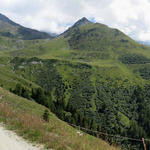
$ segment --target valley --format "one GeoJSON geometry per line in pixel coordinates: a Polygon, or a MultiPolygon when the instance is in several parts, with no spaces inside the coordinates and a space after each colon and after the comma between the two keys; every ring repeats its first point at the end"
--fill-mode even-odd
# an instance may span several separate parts
{"type": "MultiPolygon", "coordinates": [[[[20,26],[5,20],[0,18],[0,75],[0,86],[5,89],[21,97],[27,98],[27,102],[34,101],[45,106],[55,114],[60,119],[66,122],[93,130],[100,131],[106,133],[140,139],[143,137],[150,138],[149,130],[150,128],[150,121],[149,117],[150,113],[150,97],[149,93],[150,87],[150,49],[148,46],[138,43],[117,29],[113,29],[103,24],[91,22],[85,18],[82,18],[66,31],[56,37],[48,37],[44,34],[37,31],[36,34],[33,32],[22,32],[20,36],[17,29],[20,26]],[[8,26],[7,30],[2,28],[4,23],[8,26]],[[12,32],[15,36],[9,36],[12,32]],[[37,32],[40,37],[36,36],[37,32]]],[[[122,140],[105,136],[100,137],[115,146],[122,146],[122,149],[139,150],[143,148],[143,144],[138,142],[122,140]]],[[[148,149],[150,143],[146,142],[148,149]]]]}

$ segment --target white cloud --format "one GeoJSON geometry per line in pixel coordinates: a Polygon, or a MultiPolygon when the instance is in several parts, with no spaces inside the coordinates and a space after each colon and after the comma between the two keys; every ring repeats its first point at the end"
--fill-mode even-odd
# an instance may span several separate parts
{"type": "Polygon", "coordinates": [[[132,0],[121,1],[119,0],[114,0],[114,1],[111,5],[112,11],[113,9],[113,13],[116,17],[116,20],[119,22],[124,23],[128,23],[128,19],[131,19],[136,20],[138,17],[138,7],[137,5],[133,5],[132,2],[132,0]]]}
{"type": "Polygon", "coordinates": [[[139,35],[139,39],[145,41],[150,41],[150,31],[146,31],[148,32],[141,32],[139,35]]]}
{"type": "Polygon", "coordinates": [[[150,40],[150,12],[149,14],[150,6],[150,0],[128,0],[124,1],[116,0],[0,0],[0,12],[6,15],[16,22],[28,27],[33,28],[40,30],[45,30],[47,31],[60,33],[67,29],[71,25],[80,18],[84,16],[88,18],[94,18],[98,22],[106,24],[112,27],[118,28],[135,39],[142,40],[150,40]]]}

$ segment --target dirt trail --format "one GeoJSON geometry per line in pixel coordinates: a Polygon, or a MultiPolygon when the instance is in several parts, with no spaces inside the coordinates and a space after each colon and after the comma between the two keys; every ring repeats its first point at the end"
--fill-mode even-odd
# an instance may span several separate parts
{"type": "Polygon", "coordinates": [[[39,146],[34,146],[26,141],[22,138],[16,135],[14,132],[6,130],[7,129],[3,129],[5,128],[0,124],[0,150],[41,150],[39,146]]]}

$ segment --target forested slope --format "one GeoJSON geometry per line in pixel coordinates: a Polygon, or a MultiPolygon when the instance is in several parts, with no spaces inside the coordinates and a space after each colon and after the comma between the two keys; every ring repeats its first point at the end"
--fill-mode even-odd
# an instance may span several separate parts
{"type": "Polygon", "coordinates": [[[90,150],[92,149],[97,150],[101,149],[102,150],[118,150],[121,148],[110,146],[105,142],[99,139],[84,133],[73,128],[66,123],[60,120],[52,113],[48,111],[49,115],[49,122],[44,121],[42,116],[47,108],[43,106],[38,104],[32,100],[32,101],[15,95],[1,88],[0,89],[0,122],[4,123],[8,129],[14,130],[18,135],[22,136],[26,139],[42,144],[45,146],[45,149],[49,148],[50,149],[61,150],[59,149],[68,150],[90,150]],[[82,133],[82,136],[79,135],[82,133]]]}

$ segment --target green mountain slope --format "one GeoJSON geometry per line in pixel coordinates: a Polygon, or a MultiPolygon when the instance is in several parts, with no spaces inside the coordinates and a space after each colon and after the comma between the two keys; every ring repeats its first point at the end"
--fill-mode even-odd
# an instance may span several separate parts
{"type": "Polygon", "coordinates": [[[72,47],[74,49],[93,51],[101,51],[112,50],[116,51],[120,49],[130,49],[139,48],[140,46],[139,44],[134,41],[118,30],[116,29],[112,29],[103,24],[95,23],[96,24],[91,24],[78,28],[78,30],[74,30],[68,35],[65,37],[70,37],[69,41],[70,47],[72,47]]]}
{"type": "MultiPolygon", "coordinates": [[[[68,122],[102,131],[111,134],[116,134],[141,139],[141,137],[150,138],[149,130],[150,118],[149,120],[150,108],[149,96],[150,82],[150,71],[149,67],[150,59],[150,48],[136,42],[119,30],[110,28],[105,25],[97,23],[92,23],[85,18],[82,18],[64,33],[52,40],[48,39],[44,40],[21,40],[20,45],[16,47],[13,41],[14,39],[16,44],[18,39],[7,38],[8,42],[6,42],[6,37],[2,37],[0,40],[0,57],[2,59],[7,57],[10,63],[8,70],[13,70],[19,77],[30,81],[50,92],[51,98],[56,105],[63,104],[59,112],[56,113],[59,118],[68,122]],[[84,119],[79,119],[71,112],[75,109],[84,119]],[[90,122],[86,120],[91,119],[90,122]]],[[[142,143],[121,140],[113,138],[103,137],[111,143],[115,142],[121,145],[127,149],[135,150],[136,149],[140,150],[143,147],[142,143]]],[[[149,143],[147,143],[147,147],[149,147],[149,143]]],[[[3,77],[0,78],[3,82],[3,77]]]]}
{"type": "Polygon", "coordinates": [[[45,107],[38,104],[33,101],[22,98],[10,93],[4,89],[0,88],[0,122],[2,122],[6,124],[9,129],[14,130],[20,135],[29,140],[43,144],[48,148],[54,149],[57,150],[63,149],[64,150],[89,150],[93,149],[96,150],[102,149],[109,150],[119,150],[119,148],[111,146],[110,146],[105,142],[99,139],[84,133],[80,136],[77,130],[68,125],[64,122],[58,119],[55,115],[50,112],[50,118],[49,123],[45,122],[42,120],[42,116],[46,108],[45,107]]]}
{"type": "MultiPolygon", "coordinates": [[[[146,86],[146,83],[148,83],[128,70],[127,71],[123,67],[107,66],[96,66],[83,63],[79,63],[67,61],[52,59],[44,60],[36,58],[26,59],[15,58],[12,62],[17,74],[20,74],[24,77],[34,82],[45,89],[51,92],[52,100],[55,101],[63,100],[66,106],[73,107],[84,116],[95,120],[97,127],[101,129],[101,131],[106,132],[113,134],[118,134],[125,135],[129,132],[128,136],[135,137],[135,133],[137,134],[137,138],[146,133],[143,131],[139,132],[138,129],[131,132],[132,128],[133,120],[137,123],[140,116],[139,111],[141,112],[145,109],[149,109],[142,106],[142,103],[146,104],[147,107],[149,104],[146,100],[149,96],[149,85],[146,86]],[[144,95],[139,97],[138,94],[141,94],[143,91],[144,95]],[[20,68],[20,64],[24,64],[22,68],[20,68]],[[141,105],[142,107],[144,108],[140,109],[141,105]]],[[[123,140],[123,144],[131,144],[129,143],[124,143],[123,140]]],[[[71,123],[75,122],[69,121],[71,123]]]]}

